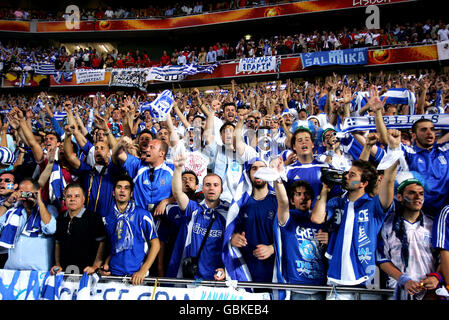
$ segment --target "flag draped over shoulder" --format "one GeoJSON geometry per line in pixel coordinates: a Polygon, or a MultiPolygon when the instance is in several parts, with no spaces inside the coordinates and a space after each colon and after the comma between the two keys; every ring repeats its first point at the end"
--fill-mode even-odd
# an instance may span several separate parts
{"type": "Polygon", "coordinates": [[[52,171],[50,176],[49,185],[49,198],[51,202],[55,201],[58,199],[62,199],[64,188],[65,188],[67,184],[65,180],[61,169],[57,161],[55,161],[53,165],[52,171]]]}
{"type": "MultiPolygon", "coordinates": [[[[241,208],[248,200],[252,193],[252,186],[247,170],[243,170],[240,180],[236,189],[235,194],[227,215],[223,246],[222,258],[224,263],[227,275],[230,279],[240,281],[251,281],[252,279],[248,268],[239,249],[231,245],[230,241],[235,229],[235,223],[241,208]]],[[[250,164],[245,163],[245,167],[250,164]]]]}

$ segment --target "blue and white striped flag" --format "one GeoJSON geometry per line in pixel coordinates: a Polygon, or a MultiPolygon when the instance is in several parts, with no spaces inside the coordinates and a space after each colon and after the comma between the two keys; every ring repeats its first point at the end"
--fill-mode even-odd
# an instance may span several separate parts
{"type": "Polygon", "coordinates": [[[365,106],[368,100],[369,96],[369,92],[367,91],[361,91],[354,94],[356,95],[353,99],[351,103],[352,108],[351,112],[355,112],[360,110],[363,106],[365,106]]]}
{"type": "Polygon", "coordinates": [[[58,84],[60,83],[63,78],[64,80],[64,81],[68,82],[72,81],[73,76],[74,72],[66,72],[58,71],[53,74],[54,78],[54,79],[58,84]]]}
{"type": "Polygon", "coordinates": [[[406,88],[390,88],[386,93],[381,96],[381,101],[385,97],[387,97],[386,104],[405,104],[409,106],[409,115],[414,115],[415,113],[416,97],[414,93],[410,91],[406,88]]]}
{"type": "Polygon", "coordinates": [[[56,119],[58,121],[63,121],[67,116],[67,112],[63,111],[65,112],[55,112],[53,113],[54,119],[56,119]]]}
{"type": "Polygon", "coordinates": [[[48,271],[45,276],[42,286],[41,295],[41,300],[59,300],[60,298],[60,287],[62,283],[64,274],[61,272],[55,275],[51,275],[50,271],[48,271]]]}
{"type": "Polygon", "coordinates": [[[44,104],[41,99],[37,99],[33,107],[32,108],[32,112],[35,114],[39,114],[42,109],[44,108],[44,104]]]}
{"type": "Polygon", "coordinates": [[[53,165],[52,171],[50,176],[49,185],[49,198],[51,202],[53,202],[62,199],[63,193],[64,190],[67,184],[65,180],[61,169],[57,161],[55,161],[53,165]]]}
{"type": "Polygon", "coordinates": [[[146,81],[154,81],[152,80],[161,81],[179,81],[183,80],[186,76],[193,75],[200,73],[207,73],[211,74],[215,69],[218,65],[218,63],[214,63],[216,64],[206,65],[191,64],[181,65],[173,65],[160,67],[156,67],[150,68],[148,73],[146,77],[146,81]]]}
{"type": "Polygon", "coordinates": [[[96,285],[100,279],[100,276],[95,273],[89,276],[87,272],[84,272],[82,277],[81,277],[78,290],[76,296],[76,300],[91,300],[91,296],[92,294],[95,290],[96,285]]]}
{"type": "Polygon", "coordinates": [[[172,109],[174,101],[173,93],[169,90],[165,90],[160,94],[159,94],[155,100],[150,103],[150,109],[149,109],[152,116],[156,121],[165,121],[170,113],[172,109]]]}
{"type": "MultiPolygon", "coordinates": [[[[226,219],[226,226],[224,236],[222,257],[227,275],[230,279],[240,281],[252,281],[251,275],[242,254],[238,248],[232,246],[230,241],[235,229],[235,224],[241,208],[248,200],[251,196],[252,192],[252,185],[250,179],[246,170],[243,170],[241,177],[236,189],[235,194],[228,212],[226,219]]],[[[246,168],[250,163],[246,162],[245,165],[246,168]]]]}
{"type": "Polygon", "coordinates": [[[53,63],[45,63],[42,62],[34,64],[33,63],[32,67],[34,70],[35,74],[46,75],[53,75],[56,73],[55,68],[55,64],[53,63]]]}

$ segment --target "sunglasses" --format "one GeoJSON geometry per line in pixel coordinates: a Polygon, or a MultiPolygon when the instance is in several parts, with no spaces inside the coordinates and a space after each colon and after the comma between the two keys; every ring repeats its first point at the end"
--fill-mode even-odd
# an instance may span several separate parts
{"type": "Polygon", "coordinates": [[[4,181],[4,182],[9,183],[14,182],[12,180],[7,178],[5,179],[0,178],[0,183],[4,181]]]}

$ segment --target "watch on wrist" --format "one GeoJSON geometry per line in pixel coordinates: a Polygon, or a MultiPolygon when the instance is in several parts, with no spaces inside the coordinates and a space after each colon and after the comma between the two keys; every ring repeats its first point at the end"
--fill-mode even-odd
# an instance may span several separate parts
{"type": "Polygon", "coordinates": [[[316,198],[317,201],[321,199],[321,195],[318,195],[316,198]]]}

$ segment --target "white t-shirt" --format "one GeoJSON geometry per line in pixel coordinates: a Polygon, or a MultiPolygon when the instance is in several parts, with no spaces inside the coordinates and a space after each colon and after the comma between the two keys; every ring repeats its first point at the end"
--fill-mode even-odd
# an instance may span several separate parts
{"type": "Polygon", "coordinates": [[[439,38],[439,41],[444,41],[449,40],[449,30],[447,29],[440,29],[437,34],[438,34],[439,38]]]}

